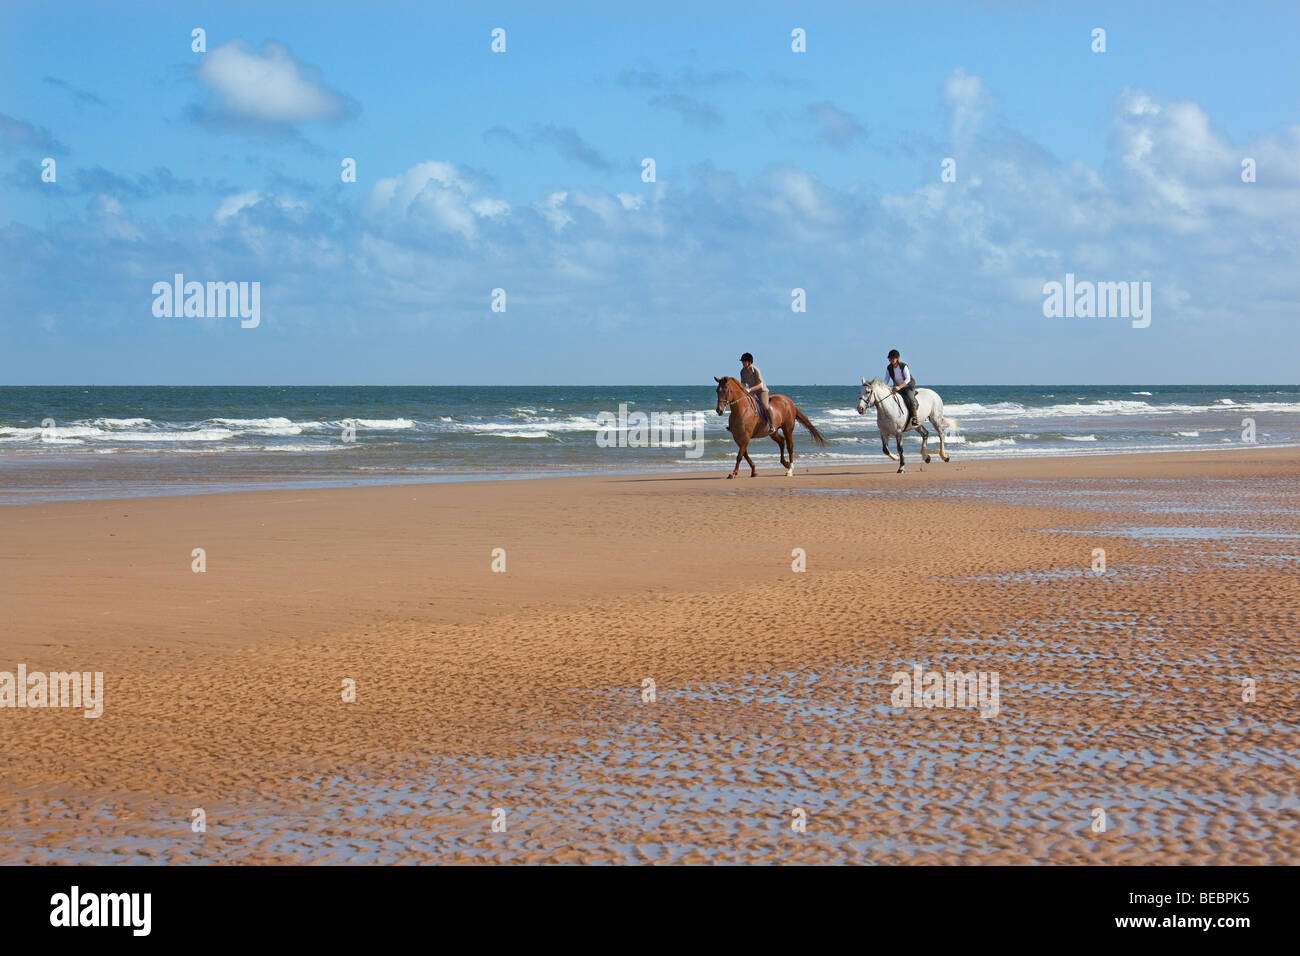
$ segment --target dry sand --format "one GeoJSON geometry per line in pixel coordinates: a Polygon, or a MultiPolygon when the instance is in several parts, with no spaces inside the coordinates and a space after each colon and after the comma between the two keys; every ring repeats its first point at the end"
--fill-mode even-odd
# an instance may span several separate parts
{"type": "Polygon", "coordinates": [[[87,720],[79,709],[0,709],[0,862],[457,862],[1294,863],[1300,847],[1296,749],[1300,512],[1300,449],[1246,449],[1223,452],[939,464],[898,477],[890,464],[802,471],[790,480],[764,458],[758,479],[678,476],[559,479],[59,503],[0,509],[0,670],[103,671],[104,716],[87,720]],[[1000,675],[1000,712],[891,707],[891,675],[916,663],[937,670],[983,670],[1000,675]],[[1092,573],[1093,548],[1106,549],[1106,573],[1092,573]],[[506,573],[492,572],[492,549],[506,549],[506,573]],[[206,572],[191,571],[192,549],[206,549],[206,572]],[[794,808],[807,812],[806,833],[791,829],[794,808]],[[356,680],[357,702],[341,700],[345,678],[356,680]],[[1243,701],[1243,678],[1257,681],[1257,700],[1243,701]],[[806,552],[806,572],[792,571],[793,549],[806,552]],[[655,701],[642,701],[642,679],[655,681],[655,701]],[[195,808],[206,813],[206,832],[191,829],[195,808]]]}

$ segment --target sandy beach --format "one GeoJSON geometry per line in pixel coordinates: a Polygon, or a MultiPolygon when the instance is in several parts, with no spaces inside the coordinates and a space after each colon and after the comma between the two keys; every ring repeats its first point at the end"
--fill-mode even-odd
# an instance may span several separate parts
{"type": "Polygon", "coordinates": [[[1300,846],[1295,735],[1300,654],[1300,449],[1246,448],[1223,452],[914,464],[803,470],[790,480],[765,459],[757,479],[721,480],[721,474],[547,479],[46,503],[0,508],[0,671],[103,672],[103,716],[87,719],[79,708],[1,707],[0,863],[572,862],[1293,864],[1300,846]],[[922,670],[990,672],[999,678],[999,710],[894,705],[892,674],[922,670]]]}

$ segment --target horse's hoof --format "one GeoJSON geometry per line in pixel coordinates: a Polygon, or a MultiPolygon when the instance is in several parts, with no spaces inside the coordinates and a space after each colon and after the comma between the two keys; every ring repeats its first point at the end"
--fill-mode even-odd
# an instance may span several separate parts
{"type": "Polygon", "coordinates": [[[736,478],[738,476],[734,473],[732,473],[725,476],[728,480],[736,478]]]}
{"type": "Polygon", "coordinates": [[[923,458],[924,463],[929,464],[931,460],[930,456],[927,455],[924,459],[923,458]]]}
{"type": "Polygon", "coordinates": [[[785,477],[793,477],[793,468],[787,468],[785,472],[785,477]]]}

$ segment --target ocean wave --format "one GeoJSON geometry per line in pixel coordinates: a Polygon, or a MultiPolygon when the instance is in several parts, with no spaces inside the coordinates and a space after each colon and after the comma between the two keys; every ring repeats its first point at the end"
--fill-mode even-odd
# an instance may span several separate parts
{"type": "Polygon", "coordinates": [[[415,427],[415,422],[406,418],[398,418],[394,419],[352,419],[344,420],[344,423],[353,424],[358,428],[385,430],[393,430],[410,429],[415,427]]]}
{"type": "Polygon", "coordinates": [[[109,436],[111,441],[160,442],[204,442],[223,441],[236,435],[236,431],[226,428],[202,428],[193,430],[168,431],[127,432],[115,433],[109,436]]]}
{"type": "Polygon", "coordinates": [[[310,453],[343,450],[361,447],[355,443],[345,442],[322,442],[310,444],[291,444],[248,446],[240,446],[239,450],[253,450],[278,453],[289,452],[305,452],[310,453]]]}
{"type": "Polygon", "coordinates": [[[106,433],[103,429],[87,425],[68,425],[49,428],[16,426],[0,427],[0,440],[17,441],[33,441],[56,442],[97,437],[106,433]]]}
{"type": "Polygon", "coordinates": [[[301,434],[303,426],[283,417],[254,418],[250,419],[216,417],[205,420],[204,425],[209,423],[234,429],[241,434],[269,435],[273,436],[280,435],[288,436],[301,434]]]}
{"type": "Polygon", "coordinates": [[[1090,434],[1091,435],[1079,436],[1072,436],[1066,435],[1062,436],[1063,439],[1068,441],[1087,442],[1099,441],[1098,436],[1090,434]]]}
{"type": "Polygon", "coordinates": [[[978,447],[982,448],[1012,446],[1017,444],[1013,438],[996,438],[991,440],[967,442],[968,446],[974,448],[978,447]]]}
{"type": "Polygon", "coordinates": [[[573,416],[568,418],[554,421],[548,419],[537,422],[491,421],[476,423],[456,423],[454,430],[459,431],[484,434],[493,434],[505,429],[516,431],[527,431],[541,433],[560,431],[586,431],[595,432],[603,427],[596,419],[582,416],[573,416]]]}
{"type": "MultiPolygon", "coordinates": [[[[102,429],[131,428],[145,427],[152,424],[152,420],[148,418],[138,418],[99,418],[92,421],[89,425],[102,429]]],[[[79,422],[73,424],[84,424],[79,422]]]]}
{"type": "Polygon", "coordinates": [[[972,403],[953,403],[945,406],[945,413],[956,417],[980,419],[1006,417],[1026,419],[1046,419],[1091,416],[1095,417],[1186,414],[1207,415],[1228,407],[1243,411],[1300,413],[1300,403],[1270,402],[1251,402],[1239,404],[1230,399],[1217,399],[1213,403],[1198,405],[1181,403],[1153,404],[1136,400],[1109,399],[1091,402],[1081,402],[1034,407],[1008,402],[990,404],[972,403]]]}
{"type": "Polygon", "coordinates": [[[968,403],[955,402],[945,404],[944,408],[945,414],[964,417],[994,415],[1021,415],[1028,411],[1026,406],[1013,402],[1001,402],[988,405],[974,402],[968,403]]]}

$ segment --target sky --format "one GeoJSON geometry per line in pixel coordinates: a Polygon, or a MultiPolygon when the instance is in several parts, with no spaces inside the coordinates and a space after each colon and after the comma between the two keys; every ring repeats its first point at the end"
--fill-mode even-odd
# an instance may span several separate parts
{"type": "Polygon", "coordinates": [[[770,384],[842,384],[880,373],[887,350],[898,347],[922,384],[1296,384],[1300,353],[1300,7],[1293,3],[538,4],[340,3],[10,3],[0,6],[0,384],[694,384],[735,372],[741,351],[752,351],[770,384]],[[1044,315],[1045,286],[1071,274],[1077,282],[1150,284],[1150,319],[1044,315]],[[258,283],[258,324],[210,315],[159,315],[155,283],[258,283]]]}

